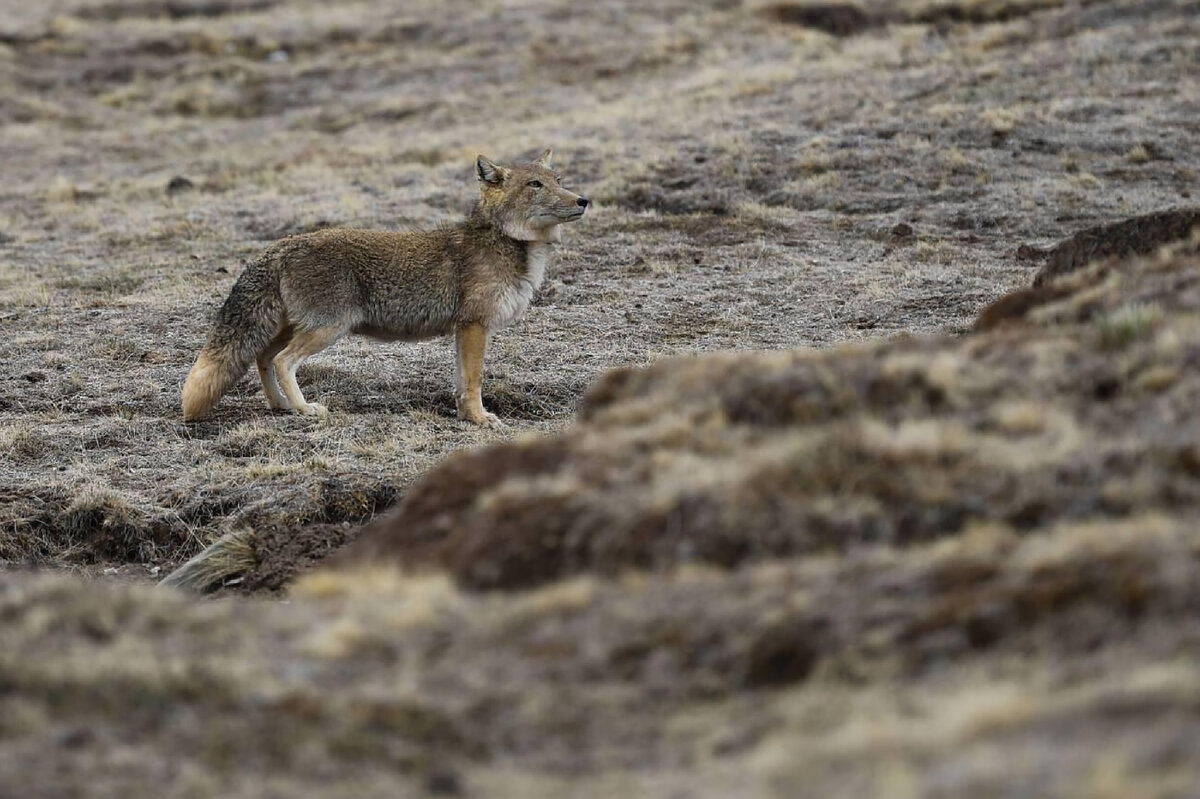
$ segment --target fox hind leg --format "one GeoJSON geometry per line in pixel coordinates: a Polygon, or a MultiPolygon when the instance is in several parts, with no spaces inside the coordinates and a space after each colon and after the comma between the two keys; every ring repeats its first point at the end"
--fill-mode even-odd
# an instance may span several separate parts
{"type": "Polygon", "coordinates": [[[331,326],[307,330],[297,330],[285,346],[271,361],[281,389],[293,411],[300,414],[324,416],[328,413],[324,407],[316,403],[308,403],[301,392],[295,377],[296,371],[303,360],[333,344],[347,332],[345,328],[340,326],[331,326]]]}
{"type": "Polygon", "coordinates": [[[286,347],[293,335],[293,330],[289,325],[279,332],[256,358],[257,369],[262,383],[264,395],[271,409],[288,410],[292,409],[292,405],[281,389],[275,369],[273,359],[286,347]]]}

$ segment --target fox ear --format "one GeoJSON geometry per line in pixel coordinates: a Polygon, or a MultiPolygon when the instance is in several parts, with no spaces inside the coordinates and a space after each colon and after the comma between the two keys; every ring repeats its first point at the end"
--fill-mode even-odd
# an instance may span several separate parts
{"type": "Polygon", "coordinates": [[[491,161],[483,155],[478,155],[476,162],[476,167],[479,180],[493,184],[498,184],[502,182],[507,175],[507,170],[491,161]]]}
{"type": "Polygon", "coordinates": [[[549,168],[553,152],[552,148],[547,148],[533,163],[546,168],[549,168]]]}

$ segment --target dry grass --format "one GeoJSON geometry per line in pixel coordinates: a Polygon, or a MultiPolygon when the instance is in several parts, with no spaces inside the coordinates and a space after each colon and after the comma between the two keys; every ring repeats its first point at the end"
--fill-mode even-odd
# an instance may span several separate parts
{"type": "MultiPolygon", "coordinates": [[[[784,26],[763,30],[760,16],[704,6],[666,26],[667,8],[642,12],[617,28],[596,21],[602,42],[517,15],[503,35],[534,45],[519,90],[478,79],[503,62],[505,51],[472,45],[493,35],[494,21],[463,6],[460,37],[432,4],[379,20],[364,7],[313,8],[301,16],[266,6],[208,15],[159,14],[151,3],[144,14],[105,13],[67,5],[56,18],[26,18],[21,34],[44,43],[14,46],[13,69],[85,69],[88,82],[54,99],[74,114],[25,115],[10,125],[16,183],[27,187],[0,209],[11,243],[0,267],[0,308],[10,324],[42,342],[16,350],[3,405],[6,425],[36,425],[46,454],[2,478],[18,496],[3,558],[54,560],[56,541],[89,559],[105,558],[61,537],[69,498],[96,479],[115,480],[135,452],[146,466],[118,481],[160,558],[177,562],[226,524],[338,520],[311,486],[331,476],[362,487],[402,486],[439,455],[492,438],[452,422],[446,345],[381,348],[348,342],[309,367],[306,387],[336,410],[328,427],[266,414],[252,380],[227,400],[213,423],[187,428],[175,422],[178,385],[203,337],[206,318],[237,275],[238,263],[276,236],[326,225],[423,226],[451,219],[471,197],[469,162],[477,149],[508,158],[554,142],[569,180],[601,201],[596,214],[563,247],[550,282],[529,319],[497,338],[488,387],[492,404],[519,430],[552,430],[569,417],[585,384],[605,368],[694,350],[823,344],[872,332],[962,326],[974,306],[1024,277],[1003,255],[1009,244],[998,236],[988,246],[991,271],[963,279],[922,267],[949,263],[958,251],[952,241],[912,259],[885,256],[880,274],[857,275],[876,247],[858,234],[889,225],[907,203],[896,196],[879,204],[878,177],[911,157],[935,171],[949,158],[948,192],[960,171],[984,170],[990,157],[953,144],[954,127],[926,131],[905,108],[884,108],[854,124],[912,131],[859,148],[860,133],[833,121],[879,78],[875,67],[813,41],[796,52],[784,26]],[[350,76],[368,69],[383,82],[335,94],[312,70],[350,76]],[[836,68],[857,88],[845,95],[804,94],[836,68]],[[925,304],[930,280],[966,299],[925,304]],[[799,98],[805,124],[771,121],[799,98]],[[415,65],[436,62],[439,82],[432,86],[415,65]],[[121,138],[133,129],[146,146],[130,149],[121,138]],[[621,132],[632,123],[645,131],[634,143],[621,132]],[[855,284],[874,285],[869,305],[855,284]],[[747,82],[729,85],[730,68],[747,82]],[[96,157],[71,160],[84,147],[96,157]]],[[[900,32],[912,76],[935,56],[900,32]]],[[[924,108],[970,107],[945,88],[923,100],[924,108]]],[[[894,40],[875,37],[874,55],[896,69],[894,40]]],[[[1062,231],[1035,227],[1015,233],[1041,237],[1062,231]]],[[[913,79],[902,69],[889,79],[899,88],[913,79]]],[[[928,221],[930,234],[953,221],[928,221]]]]}
{"type": "MultiPolygon", "coordinates": [[[[83,726],[96,732],[74,736],[70,752],[27,748],[25,757],[0,759],[0,775],[45,796],[79,781],[184,796],[191,772],[254,787],[286,785],[293,795],[385,795],[397,786],[448,782],[495,796],[560,796],[567,773],[575,795],[596,795],[633,777],[713,797],[728,795],[731,783],[770,796],[860,796],[865,787],[882,790],[902,774],[918,796],[952,780],[990,790],[1050,795],[1104,777],[1102,796],[1135,789],[1165,798],[1195,777],[1193,760],[1179,752],[1192,738],[1199,677],[1194,666],[1194,526],[1151,516],[1112,523],[1056,526],[1029,537],[999,526],[907,550],[865,549],[842,556],[777,562],[729,574],[692,570],[670,576],[571,581],[518,597],[461,594],[442,578],[413,579],[386,570],[312,576],[286,604],[245,601],[200,604],[148,589],[17,578],[0,595],[0,676],[11,690],[0,699],[4,747],[40,741],[83,726]],[[104,763],[110,734],[140,749],[137,764],[83,768],[89,753],[104,763]],[[1116,752],[1173,768],[1110,768],[1116,752]],[[169,779],[150,767],[170,762],[169,779]]],[[[629,795],[659,795],[644,784],[629,795]]]]}
{"type": "MultiPolygon", "coordinates": [[[[1189,419],[1195,326],[1178,326],[1179,299],[1134,284],[1103,315],[1077,319],[1079,307],[1040,301],[1018,323],[1051,326],[1067,318],[1099,370],[1070,384],[1115,416],[996,388],[975,355],[926,361],[920,343],[862,344],[859,355],[766,355],[810,366],[812,381],[786,393],[796,426],[823,408],[844,408],[846,382],[822,371],[825,357],[863,358],[870,347],[887,347],[884,371],[872,373],[900,398],[841,440],[824,428],[808,444],[781,436],[746,462],[826,525],[798,558],[773,558],[778,535],[756,541],[743,571],[628,575],[624,552],[611,580],[588,572],[525,597],[465,595],[443,575],[312,576],[289,604],[247,599],[195,604],[170,593],[107,584],[159,576],[231,532],[238,563],[256,563],[237,588],[272,594],[355,534],[359,524],[410,492],[418,475],[459,451],[556,432],[570,425],[587,387],[611,369],[720,350],[821,349],[900,333],[957,335],[993,299],[1030,282],[1036,264],[1012,256],[1024,242],[1045,247],[1084,227],[1174,205],[1193,193],[1200,168],[1191,93],[1196,28],[1181,4],[1055,0],[914,0],[905,3],[61,0],[7,5],[0,16],[0,135],[6,188],[0,193],[0,781],[33,796],[393,796],[398,792],[512,796],[985,794],[1007,783],[1021,794],[1052,793],[1068,783],[1097,795],[1169,795],[1192,772],[1193,541],[1158,505],[1194,484],[1196,456],[1185,446],[1089,484],[1077,458],[1112,417],[1116,435],[1134,435],[1123,415],[1139,402],[1189,419]],[[270,413],[248,377],[204,423],[179,421],[179,385],[202,342],[208,319],[241,270],[273,238],[330,225],[424,227],[456,218],[473,197],[471,159],[535,155],[552,144],[567,182],[596,199],[595,213],[567,234],[530,316],[493,340],[484,400],[511,425],[484,433],[453,417],[451,354],[446,342],[386,346],[347,340],[301,371],[301,386],[334,411],[325,423],[270,413]],[[1003,481],[1024,469],[1057,486],[1058,468],[1084,481],[1080,504],[1122,514],[1088,532],[1067,524],[1035,528],[1036,496],[1013,496],[1003,481]],[[952,405],[995,391],[952,425],[918,418],[934,397],[952,405]],[[872,458],[915,458],[926,482],[900,468],[855,471],[872,458]],[[871,486],[911,504],[912,517],[891,517],[871,486]],[[977,496],[954,481],[968,473],[1001,480],[977,496]],[[846,552],[847,541],[895,539],[896,550],[846,552]],[[986,497],[993,525],[971,526],[971,496],[986,497]],[[72,574],[37,580],[16,573],[30,565],[72,574]],[[1155,472],[1191,475],[1165,490],[1155,472]],[[908,739],[900,731],[907,718],[929,723],[908,739]],[[922,512],[938,503],[965,518],[922,512]]],[[[685,414],[651,423],[665,399],[611,405],[612,424],[644,425],[648,441],[665,441],[654,468],[636,481],[650,507],[703,502],[738,482],[731,448],[715,421],[685,414]],[[706,488],[693,497],[684,490],[690,477],[706,488]]],[[[600,485],[601,476],[533,477],[493,496],[493,512],[540,497],[570,511],[574,485],[600,485]]],[[[1036,375],[1066,374],[1066,350],[1048,343],[1027,349],[1036,375]]],[[[764,498],[757,529],[707,560],[719,563],[782,510],[764,498]]],[[[685,546],[654,553],[660,564],[703,559],[685,546]]],[[[688,386],[711,398],[700,366],[688,386]]]]}

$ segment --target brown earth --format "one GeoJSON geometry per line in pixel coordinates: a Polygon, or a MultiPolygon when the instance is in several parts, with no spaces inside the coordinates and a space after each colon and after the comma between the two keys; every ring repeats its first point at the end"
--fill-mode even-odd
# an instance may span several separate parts
{"type": "Polygon", "coordinates": [[[727,573],[685,570],[656,578],[580,579],[524,595],[463,595],[438,579],[400,579],[393,573],[313,576],[286,604],[240,601],[201,603],[144,587],[83,584],[50,578],[9,580],[0,592],[0,748],[0,784],[23,787],[20,796],[563,796],[892,796],[897,784],[920,796],[998,795],[1187,796],[1197,782],[1199,707],[1196,526],[1152,514],[1119,521],[1045,527],[1035,536],[985,524],[964,535],[902,549],[858,547],[843,555],[781,561],[727,573]]]}
{"type": "Polygon", "coordinates": [[[903,3],[601,2],[582,4],[47,0],[0,13],[0,335],[0,796],[331,797],[413,796],[1191,796],[1200,780],[1196,514],[1200,437],[1194,418],[1200,339],[1198,245],[1081,267],[1030,290],[1042,253],[1080,230],[1195,203],[1200,25],[1195,1],[907,0],[903,3]],[[562,171],[598,204],[567,236],[530,316],[495,339],[484,398],[512,427],[494,434],[454,421],[448,345],[342,344],[301,371],[305,392],[334,410],[327,423],[269,413],[249,378],[201,425],[178,421],[179,384],[241,262],[278,235],[330,225],[420,227],[452,219],[470,199],[472,157],[530,155],[554,144],[562,171]],[[219,538],[231,559],[216,601],[144,586],[219,538]],[[338,569],[311,567],[352,538],[338,569]]]}
{"type": "Polygon", "coordinates": [[[1081,231],[1053,248],[1048,254],[1048,261],[1035,276],[1033,286],[1040,286],[1060,276],[1081,268],[1094,261],[1107,258],[1150,253],[1167,243],[1189,239],[1194,229],[1200,228],[1200,209],[1182,209],[1155,213],[1081,231]]]}

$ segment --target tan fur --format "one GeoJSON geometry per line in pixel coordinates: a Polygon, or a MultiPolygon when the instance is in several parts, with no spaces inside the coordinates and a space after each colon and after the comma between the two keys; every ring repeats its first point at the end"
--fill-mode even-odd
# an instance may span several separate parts
{"type": "Polygon", "coordinates": [[[275,243],[246,267],[221,309],[208,341],[189,373],[183,389],[183,416],[189,420],[204,416],[254,361],[269,407],[310,415],[325,415],[324,406],[304,400],[294,375],[301,362],[352,332],[386,341],[417,340],[452,334],[456,336],[456,401],[459,418],[483,425],[499,426],[498,418],[484,410],[480,394],[487,336],[523,316],[544,276],[548,256],[559,237],[558,225],[581,218],[589,201],[562,187],[549,166],[550,150],[533,162],[500,166],[480,155],[475,163],[482,196],[471,215],[459,224],[435,231],[407,232],[331,229],[287,238],[275,243]]]}
{"type": "Polygon", "coordinates": [[[207,414],[216,403],[222,392],[219,367],[208,352],[204,350],[192,367],[186,380],[182,398],[183,415],[185,419],[194,419],[207,414]]]}

